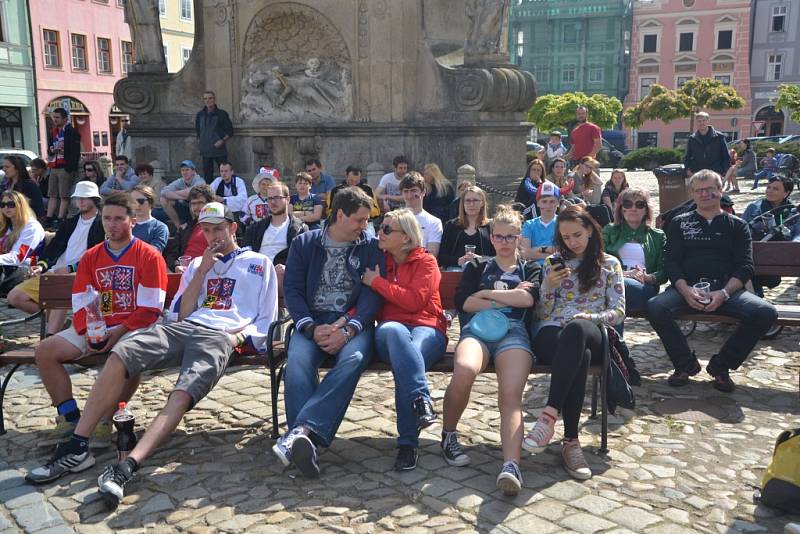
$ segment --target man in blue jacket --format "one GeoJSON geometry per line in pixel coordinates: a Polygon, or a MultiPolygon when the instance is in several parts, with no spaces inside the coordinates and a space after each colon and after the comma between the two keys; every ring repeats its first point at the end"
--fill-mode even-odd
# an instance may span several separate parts
{"type": "Polygon", "coordinates": [[[293,463],[306,476],[312,478],[319,475],[316,447],[329,447],[343,418],[361,374],[368,364],[372,353],[374,317],[381,305],[381,298],[360,281],[365,269],[377,266],[384,272],[383,256],[375,238],[368,238],[365,233],[373,201],[359,188],[345,188],[334,197],[330,218],[319,229],[299,235],[292,241],[286,265],[283,287],[285,304],[296,326],[296,333],[291,337],[285,374],[285,404],[289,430],[272,448],[285,467],[293,463]],[[330,357],[336,358],[336,364],[318,384],[318,370],[323,361],[330,357]]]}

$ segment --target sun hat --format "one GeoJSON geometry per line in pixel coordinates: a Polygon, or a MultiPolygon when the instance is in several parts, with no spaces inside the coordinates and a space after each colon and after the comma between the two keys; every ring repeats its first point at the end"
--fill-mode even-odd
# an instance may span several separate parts
{"type": "Polygon", "coordinates": [[[102,198],[99,192],[97,184],[93,182],[87,180],[85,181],[81,181],[76,184],[75,189],[71,196],[74,198],[95,198],[100,199],[102,198]]]}
{"type": "Polygon", "coordinates": [[[255,192],[258,192],[260,184],[263,179],[269,179],[273,181],[280,181],[280,175],[278,170],[274,168],[268,167],[260,167],[258,174],[254,178],[252,182],[252,187],[255,192]]]}

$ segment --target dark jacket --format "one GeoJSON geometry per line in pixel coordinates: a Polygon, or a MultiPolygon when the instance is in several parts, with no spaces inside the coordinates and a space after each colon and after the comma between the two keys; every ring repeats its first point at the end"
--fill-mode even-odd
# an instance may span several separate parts
{"type": "MultiPolygon", "coordinates": [[[[458,238],[464,230],[459,224],[457,218],[449,220],[445,223],[439,253],[437,257],[440,266],[444,268],[458,266],[458,258],[464,255],[463,241],[458,238]]],[[[485,225],[477,229],[480,236],[480,243],[476,248],[476,254],[480,256],[492,257],[496,255],[495,249],[491,243],[489,226],[485,225]]]]}
{"type": "MultiPolygon", "coordinates": [[[[278,253],[273,260],[273,264],[285,264],[288,254],[289,248],[294,238],[298,235],[308,231],[307,225],[301,220],[288,213],[289,223],[287,231],[287,237],[286,248],[278,253]]],[[[258,252],[260,251],[264,234],[271,223],[272,216],[270,215],[248,228],[245,238],[245,245],[250,247],[253,251],[258,252]]]]}
{"type": "MultiPolygon", "coordinates": [[[[315,294],[320,280],[326,256],[323,240],[328,225],[323,223],[322,227],[299,235],[292,242],[287,260],[283,284],[284,294],[284,301],[298,331],[314,321],[309,303],[315,294]]],[[[349,248],[347,266],[350,276],[356,281],[356,285],[345,307],[349,317],[348,324],[359,332],[366,328],[373,326],[375,317],[381,306],[381,298],[369,287],[361,283],[361,277],[366,269],[378,265],[382,276],[385,276],[385,265],[383,252],[379,249],[377,239],[367,237],[363,231],[361,237],[349,248]]]]}
{"type": "Polygon", "coordinates": [[[205,107],[196,114],[195,126],[197,135],[200,154],[205,157],[223,157],[227,155],[226,144],[219,148],[215,147],[213,144],[222,139],[226,136],[231,137],[233,134],[233,127],[227,112],[217,107],[210,112],[205,107]]]}
{"type": "MultiPolygon", "coordinates": [[[[51,240],[44,248],[40,254],[38,263],[45,272],[54,265],[62,254],[66,251],[69,239],[77,226],[79,215],[68,218],[65,223],[59,227],[55,235],[51,240]]],[[[86,250],[104,241],[105,237],[105,231],[102,224],[102,218],[99,212],[95,218],[91,226],[87,237],[86,250]]],[[[74,271],[76,266],[72,266],[74,271]]]]}
{"type": "Polygon", "coordinates": [[[443,223],[449,219],[449,207],[455,197],[452,187],[448,187],[444,195],[438,196],[433,190],[426,194],[423,200],[423,209],[441,220],[443,223]]]}
{"type": "Polygon", "coordinates": [[[13,189],[23,194],[27,198],[31,208],[38,218],[41,218],[45,213],[42,193],[39,187],[40,186],[31,179],[18,181],[13,189]]]}
{"type": "Polygon", "coordinates": [[[197,219],[191,218],[183,229],[178,229],[174,236],[168,240],[167,244],[163,253],[168,269],[174,269],[177,259],[182,256],[187,246],[194,227],[197,223],[197,219]]]}
{"type": "Polygon", "coordinates": [[[711,169],[724,177],[730,166],[730,154],[727,147],[725,136],[716,131],[713,127],[709,126],[709,132],[705,135],[700,135],[699,131],[694,132],[688,139],[684,160],[684,167],[689,170],[695,173],[703,169],[711,169]]]}
{"type": "MultiPolygon", "coordinates": [[[[64,129],[64,169],[68,172],[78,172],[79,164],[81,153],[80,134],[68,122],[64,129]]],[[[48,134],[48,148],[52,144],[52,133],[48,134]]],[[[48,155],[52,156],[50,149],[48,149],[48,155]]]]}

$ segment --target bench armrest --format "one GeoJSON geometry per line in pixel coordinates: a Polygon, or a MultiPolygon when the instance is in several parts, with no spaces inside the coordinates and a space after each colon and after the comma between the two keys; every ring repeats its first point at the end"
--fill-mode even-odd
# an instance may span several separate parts
{"type": "Polygon", "coordinates": [[[274,369],[283,361],[286,359],[286,353],[291,335],[294,329],[294,324],[292,323],[287,330],[284,342],[284,351],[277,351],[275,347],[275,333],[276,329],[291,321],[291,316],[288,315],[285,317],[272,322],[268,330],[267,345],[267,353],[269,366],[274,369]]]}

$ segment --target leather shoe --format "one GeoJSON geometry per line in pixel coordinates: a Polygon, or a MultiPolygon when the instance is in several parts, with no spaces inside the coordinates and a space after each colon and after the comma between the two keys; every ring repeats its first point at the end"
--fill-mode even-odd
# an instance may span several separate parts
{"type": "Polygon", "coordinates": [[[702,369],[698,361],[695,359],[692,365],[688,369],[676,370],[673,373],[668,379],[668,384],[672,387],[682,387],[688,384],[691,376],[697,375],[702,369]]]}
{"type": "Polygon", "coordinates": [[[416,416],[418,429],[423,429],[433,424],[436,420],[437,416],[433,409],[433,406],[431,400],[425,397],[420,396],[413,401],[413,410],[416,416]]]}
{"type": "Polygon", "coordinates": [[[417,466],[418,453],[416,448],[408,445],[399,445],[398,452],[394,466],[394,471],[407,471],[412,470],[417,466]]]}

